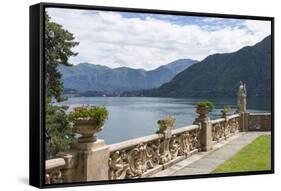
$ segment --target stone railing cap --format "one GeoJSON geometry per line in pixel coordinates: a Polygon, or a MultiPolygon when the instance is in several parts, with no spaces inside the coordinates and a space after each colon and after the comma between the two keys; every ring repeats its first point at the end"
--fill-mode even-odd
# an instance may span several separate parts
{"type": "Polygon", "coordinates": [[[248,113],[251,115],[271,115],[271,113],[269,112],[263,112],[259,113],[248,113]]]}
{"type": "Polygon", "coordinates": [[[46,170],[52,170],[50,169],[60,168],[64,166],[66,164],[64,159],[62,158],[54,158],[56,159],[51,159],[46,161],[45,163],[46,167],[46,170]]]}
{"type": "Polygon", "coordinates": [[[240,117],[240,114],[234,114],[226,117],[229,119],[231,119],[235,118],[240,117]]]}
{"type": "Polygon", "coordinates": [[[218,118],[220,119],[211,120],[211,123],[214,124],[222,122],[226,121],[225,120],[224,118],[218,118]]]}
{"type": "Polygon", "coordinates": [[[164,136],[161,134],[152,134],[154,135],[150,135],[142,137],[132,139],[118,143],[113,144],[109,145],[110,149],[110,151],[120,150],[125,148],[129,148],[139,144],[142,143],[143,143],[159,139],[160,138],[164,136]]]}
{"type": "Polygon", "coordinates": [[[172,134],[177,134],[182,133],[187,131],[191,131],[195,129],[198,129],[199,127],[199,125],[190,125],[188,126],[187,126],[175,129],[172,130],[172,134]]]}
{"type": "Polygon", "coordinates": [[[70,148],[70,150],[63,152],[61,152],[56,155],[57,157],[66,159],[76,157],[77,153],[75,150],[71,150],[70,148]]]}
{"type": "MultiPolygon", "coordinates": [[[[225,121],[225,118],[217,118],[219,119],[211,120],[212,125],[213,124],[219,123],[225,121]]],[[[240,114],[231,114],[233,115],[227,116],[227,119],[231,119],[235,118],[240,117],[240,114]]]]}

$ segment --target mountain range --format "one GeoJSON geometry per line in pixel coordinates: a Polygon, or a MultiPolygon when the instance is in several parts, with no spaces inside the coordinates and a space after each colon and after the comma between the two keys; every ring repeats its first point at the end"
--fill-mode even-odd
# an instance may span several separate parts
{"type": "Polygon", "coordinates": [[[239,81],[245,82],[249,96],[271,96],[271,36],[268,36],[258,43],[252,46],[246,46],[233,53],[215,54],[208,56],[203,60],[189,67],[175,76],[171,81],[164,84],[157,88],[147,90],[132,92],[127,92],[123,95],[132,96],[139,95],[137,96],[168,97],[219,97],[236,96],[239,83],[239,81]]]}
{"type": "Polygon", "coordinates": [[[65,89],[65,93],[72,92],[78,92],[83,94],[81,95],[88,95],[99,96],[104,93],[108,95],[117,95],[125,91],[132,91],[144,89],[149,89],[158,87],[163,84],[170,81],[175,75],[189,67],[193,64],[197,62],[196,60],[186,59],[180,59],[165,65],[163,65],[153,70],[148,71],[143,69],[135,69],[127,67],[111,68],[101,65],[86,63],[81,63],[77,65],[71,66],[60,66],[59,70],[62,75],[62,81],[65,89]]]}

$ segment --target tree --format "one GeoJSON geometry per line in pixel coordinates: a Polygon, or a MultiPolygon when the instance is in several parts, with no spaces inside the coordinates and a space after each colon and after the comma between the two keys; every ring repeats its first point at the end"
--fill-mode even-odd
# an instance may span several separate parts
{"type": "Polygon", "coordinates": [[[46,96],[49,97],[54,98],[58,101],[62,100],[63,85],[61,81],[61,75],[57,69],[58,65],[61,64],[67,66],[72,66],[68,61],[70,56],[75,56],[79,53],[72,52],[72,48],[78,45],[79,43],[74,41],[73,42],[74,38],[73,34],[64,29],[61,25],[50,21],[50,17],[46,13],[45,24],[46,22],[45,29],[45,51],[46,73],[45,79],[46,91],[46,96]]]}
{"type": "Polygon", "coordinates": [[[46,112],[46,158],[52,158],[55,154],[68,148],[69,144],[74,138],[74,134],[72,131],[71,126],[69,122],[67,112],[66,114],[67,107],[55,105],[52,101],[60,102],[64,100],[63,95],[63,85],[61,81],[61,74],[58,70],[58,66],[61,64],[67,66],[72,66],[69,62],[69,57],[78,55],[71,49],[80,43],[74,41],[74,37],[73,34],[64,29],[61,25],[51,21],[49,16],[46,13],[45,18],[45,78],[46,112]]]}
{"type": "Polygon", "coordinates": [[[63,151],[69,147],[69,145],[73,140],[75,135],[72,130],[72,127],[69,122],[67,113],[66,112],[67,107],[48,104],[46,110],[46,130],[45,128],[46,134],[46,155],[48,159],[49,159],[56,155],[58,152],[63,151]]]}

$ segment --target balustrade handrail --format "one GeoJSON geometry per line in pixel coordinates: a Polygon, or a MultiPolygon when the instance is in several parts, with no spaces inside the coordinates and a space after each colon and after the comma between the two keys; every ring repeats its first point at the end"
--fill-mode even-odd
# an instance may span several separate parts
{"type": "Polygon", "coordinates": [[[219,119],[211,120],[212,125],[213,124],[220,123],[220,122],[224,122],[225,120],[225,118],[217,118],[219,119]]]}
{"type": "Polygon", "coordinates": [[[117,143],[111,144],[109,145],[110,149],[110,151],[121,150],[121,149],[133,147],[140,143],[144,143],[152,141],[163,137],[163,135],[158,133],[156,134],[150,135],[136,138],[132,139],[131,139],[117,143]]]}
{"type": "MultiPolygon", "coordinates": [[[[211,120],[212,125],[213,124],[220,123],[220,122],[224,122],[225,120],[225,118],[217,118],[219,119],[211,120]]],[[[233,114],[229,116],[227,116],[227,119],[231,119],[235,118],[240,117],[240,114],[233,114]]]]}
{"type": "Polygon", "coordinates": [[[252,116],[253,115],[259,115],[257,116],[266,115],[271,115],[271,113],[269,112],[253,112],[248,114],[252,116]]]}
{"type": "Polygon", "coordinates": [[[46,171],[48,171],[59,168],[63,168],[66,164],[65,160],[62,158],[53,158],[55,159],[50,159],[45,161],[45,167],[46,171]]]}
{"type": "Polygon", "coordinates": [[[234,114],[226,117],[229,119],[231,119],[235,118],[240,117],[240,114],[234,114]]]}
{"type": "Polygon", "coordinates": [[[194,129],[198,129],[199,127],[199,125],[187,125],[189,126],[180,127],[182,128],[173,129],[172,131],[172,135],[181,133],[194,130],[194,129]]]}

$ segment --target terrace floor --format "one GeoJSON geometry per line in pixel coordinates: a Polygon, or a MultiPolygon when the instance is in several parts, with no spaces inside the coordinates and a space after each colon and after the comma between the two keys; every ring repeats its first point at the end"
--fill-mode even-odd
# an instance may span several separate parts
{"type": "Polygon", "coordinates": [[[207,152],[200,152],[168,168],[151,176],[153,177],[176,176],[187,175],[204,174],[208,174],[212,172],[215,168],[229,159],[233,156],[244,147],[261,135],[270,135],[270,132],[243,132],[231,137],[227,140],[221,142],[214,145],[212,150],[207,152]]]}

